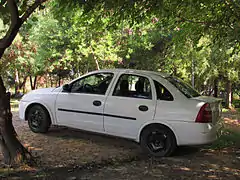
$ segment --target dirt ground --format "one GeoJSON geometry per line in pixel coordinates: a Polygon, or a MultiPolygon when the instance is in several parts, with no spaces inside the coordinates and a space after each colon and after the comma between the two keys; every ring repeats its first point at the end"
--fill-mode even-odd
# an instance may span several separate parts
{"type": "MultiPolygon", "coordinates": [[[[95,134],[84,132],[62,127],[54,127],[50,129],[49,133],[45,134],[35,134],[30,131],[26,122],[20,121],[17,113],[13,113],[14,117],[13,122],[20,139],[28,148],[36,158],[38,162],[38,166],[34,168],[24,167],[17,169],[13,169],[1,168],[0,175],[0,179],[45,179],[49,180],[54,179],[64,179],[69,180],[84,179],[103,180],[136,179],[170,179],[226,179],[230,180],[240,179],[240,142],[226,148],[218,148],[200,147],[202,148],[184,147],[178,148],[176,152],[172,157],[155,159],[146,157],[141,151],[139,147],[136,143],[122,139],[105,136],[100,136],[95,134]]],[[[225,120],[225,124],[227,124],[240,132],[240,122],[236,113],[228,113],[224,114],[225,120]]],[[[0,153],[0,160],[3,158],[0,153]]]]}

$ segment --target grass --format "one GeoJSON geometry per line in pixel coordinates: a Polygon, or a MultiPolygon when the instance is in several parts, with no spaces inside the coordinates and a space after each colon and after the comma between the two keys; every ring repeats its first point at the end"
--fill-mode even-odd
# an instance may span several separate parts
{"type": "MultiPolygon", "coordinates": [[[[218,126],[218,138],[213,144],[208,147],[211,149],[221,149],[229,147],[231,148],[232,147],[240,148],[240,124],[238,123],[239,113],[238,115],[239,109],[239,107],[236,113],[235,111],[234,114],[230,115],[232,116],[228,118],[223,118],[219,121],[218,126]]],[[[227,112],[229,112],[228,110],[227,112]]]]}
{"type": "Polygon", "coordinates": [[[221,149],[231,147],[235,147],[240,148],[240,131],[236,131],[229,128],[224,128],[220,130],[222,132],[219,132],[220,134],[218,138],[213,144],[209,146],[209,149],[221,149]]]}

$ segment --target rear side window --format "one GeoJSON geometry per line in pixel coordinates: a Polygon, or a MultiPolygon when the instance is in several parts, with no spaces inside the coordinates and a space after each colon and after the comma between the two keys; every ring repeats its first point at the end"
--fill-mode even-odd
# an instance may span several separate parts
{"type": "Polygon", "coordinates": [[[171,83],[181,92],[188,98],[196,97],[201,96],[199,92],[198,92],[193,88],[189,85],[181,80],[175,77],[170,76],[170,77],[165,78],[171,83]]]}
{"type": "Polygon", "coordinates": [[[157,100],[171,101],[175,100],[174,99],[172,95],[163,85],[158,82],[154,80],[154,84],[156,89],[157,96],[157,100]]]}

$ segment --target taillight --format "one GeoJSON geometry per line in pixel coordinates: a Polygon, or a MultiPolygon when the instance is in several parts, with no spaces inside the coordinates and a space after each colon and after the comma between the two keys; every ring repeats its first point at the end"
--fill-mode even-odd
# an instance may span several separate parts
{"type": "Polygon", "coordinates": [[[203,105],[200,109],[196,118],[195,122],[200,123],[211,123],[212,121],[212,112],[210,106],[211,105],[207,103],[203,105]]]}

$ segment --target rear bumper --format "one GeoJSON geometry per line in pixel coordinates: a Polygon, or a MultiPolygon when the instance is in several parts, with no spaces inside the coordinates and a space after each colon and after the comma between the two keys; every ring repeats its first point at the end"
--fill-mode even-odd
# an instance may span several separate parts
{"type": "Polygon", "coordinates": [[[189,123],[185,122],[187,123],[177,123],[174,128],[176,133],[177,139],[177,143],[179,146],[186,145],[190,146],[210,144],[216,140],[217,138],[217,130],[216,125],[214,125],[210,123],[202,124],[204,123],[189,123]]]}

